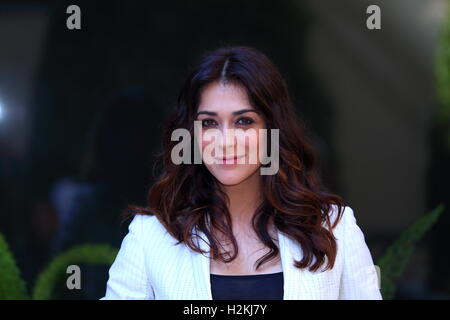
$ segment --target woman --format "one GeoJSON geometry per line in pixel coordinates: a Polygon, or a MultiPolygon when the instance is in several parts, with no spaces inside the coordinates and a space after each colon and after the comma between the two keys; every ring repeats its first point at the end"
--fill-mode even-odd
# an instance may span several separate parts
{"type": "Polygon", "coordinates": [[[134,218],[109,273],[105,299],[381,299],[377,278],[371,255],[351,208],[345,205],[341,197],[325,192],[320,180],[315,152],[296,116],[284,80],[276,68],[264,54],[250,47],[228,47],[218,49],[204,56],[197,68],[188,78],[179,96],[176,111],[169,120],[165,131],[162,175],[149,192],[147,208],[132,207],[134,218]],[[188,148],[180,149],[180,129],[188,133],[188,148]],[[268,133],[247,136],[247,132],[268,133]],[[193,158],[200,153],[202,162],[193,158]],[[260,155],[268,155],[270,149],[270,161],[260,155]]]}

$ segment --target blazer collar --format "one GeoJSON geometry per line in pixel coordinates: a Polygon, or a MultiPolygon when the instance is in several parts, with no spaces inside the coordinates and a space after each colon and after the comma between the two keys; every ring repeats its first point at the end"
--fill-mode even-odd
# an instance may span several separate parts
{"type": "MultiPolygon", "coordinates": [[[[278,230],[277,233],[284,280],[284,289],[283,300],[291,300],[314,299],[314,290],[310,290],[312,280],[310,271],[300,270],[294,266],[294,259],[301,260],[301,248],[291,239],[283,233],[278,230]]],[[[210,279],[210,259],[209,252],[206,256],[197,252],[192,257],[194,281],[197,287],[195,291],[196,295],[191,299],[208,300],[212,300],[211,284],[210,279]]],[[[207,252],[209,251],[209,246],[205,241],[199,240],[199,245],[201,249],[207,252]]],[[[199,229],[197,234],[203,239],[208,239],[199,229]]]]}

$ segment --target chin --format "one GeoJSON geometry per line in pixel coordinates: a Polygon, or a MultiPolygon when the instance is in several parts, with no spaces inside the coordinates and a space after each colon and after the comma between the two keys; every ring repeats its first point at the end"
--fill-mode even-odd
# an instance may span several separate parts
{"type": "Polygon", "coordinates": [[[247,179],[254,174],[259,174],[259,168],[240,168],[236,167],[238,168],[229,169],[217,168],[209,169],[215,178],[222,184],[227,186],[231,186],[238,185],[247,179]]]}
{"type": "Polygon", "coordinates": [[[245,179],[236,178],[232,177],[226,177],[216,176],[217,179],[222,185],[229,186],[239,185],[241,182],[245,180],[245,179]]]}

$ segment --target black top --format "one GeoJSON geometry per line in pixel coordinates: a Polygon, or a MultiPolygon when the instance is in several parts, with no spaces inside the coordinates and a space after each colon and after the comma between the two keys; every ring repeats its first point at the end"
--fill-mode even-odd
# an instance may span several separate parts
{"type": "Polygon", "coordinates": [[[275,273],[250,275],[228,275],[210,274],[212,296],[213,300],[283,300],[283,286],[284,282],[283,275],[283,271],[275,273]]]}

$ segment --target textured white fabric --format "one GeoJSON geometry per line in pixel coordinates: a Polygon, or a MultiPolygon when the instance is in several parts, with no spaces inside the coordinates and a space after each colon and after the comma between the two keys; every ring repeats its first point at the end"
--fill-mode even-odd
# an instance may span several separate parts
{"type": "MultiPolygon", "coordinates": [[[[166,230],[156,217],[137,215],[129,225],[129,233],[125,236],[118,254],[110,270],[105,295],[103,299],[207,300],[212,300],[210,278],[210,258],[193,251],[183,244],[175,245],[176,241],[166,230]]],[[[364,234],[358,226],[352,209],[346,206],[341,220],[333,232],[336,239],[338,250],[334,267],[330,270],[312,272],[294,267],[293,259],[301,260],[302,252],[300,245],[284,234],[278,231],[279,246],[282,266],[284,274],[284,300],[323,299],[367,299],[382,299],[378,285],[378,280],[371,254],[365,242],[364,234]]],[[[208,245],[203,241],[198,242],[203,250],[208,251],[208,245]]],[[[334,219],[338,208],[333,206],[332,220],[334,219]]],[[[202,239],[207,239],[202,232],[198,232],[202,239]]]]}

